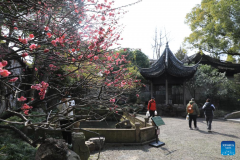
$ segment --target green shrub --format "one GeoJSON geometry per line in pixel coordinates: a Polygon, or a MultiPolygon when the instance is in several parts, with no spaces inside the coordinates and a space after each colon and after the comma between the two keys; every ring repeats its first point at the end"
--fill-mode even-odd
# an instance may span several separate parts
{"type": "MultiPolygon", "coordinates": [[[[47,118],[42,116],[40,117],[32,117],[28,119],[31,120],[32,124],[33,123],[41,122],[47,118]]],[[[31,115],[39,115],[39,113],[35,111],[33,111],[32,110],[31,115]]],[[[41,114],[41,113],[40,112],[40,114],[41,114]]]]}
{"type": "Polygon", "coordinates": [[[229,113],[229,112],[222,110],[215,110],[214,113],[214,118],[218,118],[223,117],[229,113]]]}
{"type": "Polygon", "coordinates": [[[3,129],[0,129],[1,134],[0,139],[0,160],[33,160],[35,156],[35,153],[37,149],[33,147],[24,141],[20,139],[18,138],[20,137],[15,136],[13,132],[9,130],[4,131],[3,129]]]}
{"type": "Polygon", "coordinates": [[[128,101],[128,103],[136,103],[137,99],[136,94],[134,93],[132,94],[130,94],[128,98],[129,98],[128,101]]]}

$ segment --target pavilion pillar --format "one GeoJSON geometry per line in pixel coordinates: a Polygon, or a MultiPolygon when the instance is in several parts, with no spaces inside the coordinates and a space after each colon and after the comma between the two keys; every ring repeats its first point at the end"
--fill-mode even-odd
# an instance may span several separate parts
{"type": "Polygon", "coordinates": [[[184,103],[183,101],[184,106],[186,106],[186,102],[185,89],[185,82],[183,82],[183,99],[184,103]]]}
{"type": "Polygon", "coordinates": [[[151,99],[153,96],[153,82],[151,82],[151,99]]]}
{"type": "Polygon", "coordinates": [[[168,80],[166,78],[166,84],[165,82],[166,88],[166,100],[165,104],[168,104],[168,80]]]}

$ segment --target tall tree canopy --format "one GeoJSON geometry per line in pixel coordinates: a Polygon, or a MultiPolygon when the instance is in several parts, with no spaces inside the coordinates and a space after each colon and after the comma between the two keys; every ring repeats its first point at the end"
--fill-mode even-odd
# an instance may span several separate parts
{"type": "Polygon", "coordinates": [[[210,97],[213,99],[214,99],[225,96],[229,93],[229,81],[225,75],[225,73],[221,73],[217,71],[218,70],[208,65],[200,65],[196,73],[193,78],[189,80],[186,84],[186,86],[189,90],[192,97],[196,97],[195,96],[196,91],[200,89],[203,89],[202,94],[203,98],[210,97]]]}
{"type": "Polygon", "coordinates": [[[142,68],[148,68],[149,66],[149,60],[146,54],[144,54],[141,50],[137,49],[134,49],[127,48],[119,50],[115,51],[121,54],[118,55],[122,56],[120,55],[124,55],[126,56],[126,60],[131,61],[131,62],[130,66],[133,67],[132,63],[133,64],[136,65],[142,68]]]}
{"type": "Polygon", "coordinates": [[[231,55],[228,55],[226,61],[233,62],[231,63],[236,63],[236,59],[231,55]]]}
{"type": "Polygon", "coordinates": [[[214,54],[219,55],[223,54],[236,55],[240,55],[240,1],[236,0],[202,0],[201,4],[200,4],[193,8],[191,12],[186,15],[186,19],[185,23],[186,23],[191,27],[192,32],[189,36],[185,38],[185,42],[189,43],[195,48],[214,54]]]}

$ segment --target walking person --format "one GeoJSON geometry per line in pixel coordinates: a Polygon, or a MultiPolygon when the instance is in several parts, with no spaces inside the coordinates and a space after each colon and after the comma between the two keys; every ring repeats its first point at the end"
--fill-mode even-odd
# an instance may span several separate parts
{"type": "Polygon", "coordinates": [[[199,118],[200,114],[199,109],[197,104],[195,102],[194,98],[192,98],[191,101],[190,100],[186,108],[186,111],[189,116],[189,129],[192,130],[193,130],[192,125],[192,121],[194,121],[194,127],[197,131],[199,128],[197,126],[197,115],[199,118]]]}
{"type": "Polygon", "coordinates": [[[213,111],[215,111],[215,106],[212,104],[210,99],[208,98],[202,108],[204,110],[205,120],[206,118],[208,132],[211,132],[211,126],[213,118],[213,111]]]}
{"type": "MultiPolygon", "coordinates": [[[[75,105],[75,101],[73,100],[69,100],[71,99],[70,95],[68,98],[63,97],[60,102],[61,104],[60,103],[57,107],[59,111],[59,115],[60,125],[69,124],[67,123],[72,123],[73,121],[73,111],[71,111],[69,112],[70,107],[75,105]]],[[[62,131],[62,134],[63,138],[69,146],[70,148],[72,145],[72,134],[70,130],[71,130],[70,128],[66,130],[69,130],[67,131],[62,131]]],[[[62,129],[66,127],[67,126],[63,126],[61,127],[62,129]]]]}
{"type": "Polygon", "coordinates": [[[150,117],[154,117],[155,116],[156,106],[156,102],[154,97],[152,97],[150,101],[149,99],[147,110],[148,108],[149,114],[150,112],[150,117]]]}

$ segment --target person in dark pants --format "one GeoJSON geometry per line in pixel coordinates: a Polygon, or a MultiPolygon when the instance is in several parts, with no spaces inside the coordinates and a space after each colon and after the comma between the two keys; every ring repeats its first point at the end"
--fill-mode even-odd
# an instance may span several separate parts
{"type": "Polygon", "coordinates": [[[149,99],[148,106],[148,108],[147,108],[150,114],[150,117],[154,117],[155,116],[154,112],[156,111],[156,102],[154,97],[152,97],[150,101],[149,99]]]}
{"type": "MultiPolygon", "coordinates": [[[[66,129],[69,131],[62,131],[62,136],[65,141],[70,145],[72,144],[72,137],[71,132],[68,132],[72,129],[66,129]]],[[[73,122],[72,120],[60,120],[60,125],[62,125],[67,124],[73,122]]],[[[63,126],[63,127],[60,128],[62,129],[66,127],[67,126],[63,126]]]]}
{"type": "Polygon", "coordinates": [[[186,108],[186,111],[189,116],[189,129],[193,130],[192,125],[192,121],[194,121],[194,127],[197,131],[199,128],[197,126],[197,115],[199,118],[200,114],[199,109],[196,103],[195,102],[194,98],[192,98],[191,101],[190,100],[186,108]]]}
{"type": "Polygon", "coordinates": [[[202,108],[204,110],[205,120],[206,118],[208,132],[211,132],[211,126],[213,118],[213,111],[215,111],[215,106],[212,104],[210,99],[208,98],[202,108]]]}

